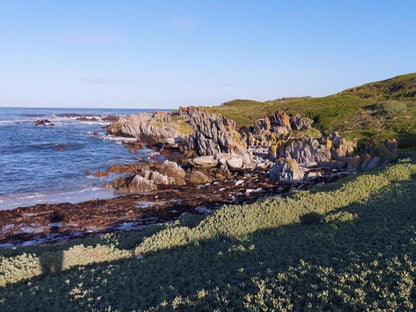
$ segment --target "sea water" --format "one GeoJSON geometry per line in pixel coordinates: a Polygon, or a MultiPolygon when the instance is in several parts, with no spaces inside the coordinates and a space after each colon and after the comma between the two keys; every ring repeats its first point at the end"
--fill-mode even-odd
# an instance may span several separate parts
{"type": "Polygon", "coordinates": [[[104,171],[113,164],[120,163],[124,164],[137,162],[139,158],[148,157],[154,152],[145,148],[133,154],[121,143],[123,139],[107,135],[103,127],[109,123],[102,118],[109,115],[124,115],[147,111],[151,113],[155,110],[96,109],[30,108],[0,108],[0,210],[32,205],[40,203],[79,202],[97,198],[103,199],[113,197],[117,195],[114,190],[103,187],[104,183],[110,181],[112,176],[108,177],[97,177],[92,174],[97,171],[104,171]],[[55,125],[35,125],[35,120],[48,120],[55,125]],[[76,119],[81,116],[87,116],[88,121],[76,119]]]}

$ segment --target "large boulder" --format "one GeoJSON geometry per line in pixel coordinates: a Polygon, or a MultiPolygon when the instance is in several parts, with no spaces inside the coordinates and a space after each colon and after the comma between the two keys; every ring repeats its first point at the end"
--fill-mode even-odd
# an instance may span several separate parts
{"type": "Polygon", "coordinates": [[[146,192],[156,190],[157,188],[153,181],[146,179],[146,178],[139,175],[136,175],[131,181],[129,185],[128,184],[128,188],[130,191],[139,192],[146,192]]]}
{"type": "Polygon", "coordinates": [[[352,156],[356,147],[356,143],[355,142],[351,142],[346,139],[342,137],[336,132],[335,132],[328,137],[326,143],[327,147],[330,148],[331,155],[332,159],[337,160],[344,159],[347,157],[352,156]]]}
{"type": "Polygon", "coordinates": [[[192,165],[197,168],[209,168],[216,167],[218,163],[218,160],[212,156],[201,156],[193,159],[192,160],[192,165]]]}
{"type": "Polygon", "coordinates": [[[300,169],[298,164],[295,160],[291,159],[280,158],[276,162],[271,169],[269,173],[269,177],[285,182],[294,182],[298,181],[303,180],[304,176],[304,172],[300,169]]]}
{"type": "Polygon", "coordinates": [[[158,171],[162,174],[163,174],[169,177],[177,179],[184,179],[185,177],[185,171],[175,162],[167,160],[165,160],[160,167],[158,171]]]}

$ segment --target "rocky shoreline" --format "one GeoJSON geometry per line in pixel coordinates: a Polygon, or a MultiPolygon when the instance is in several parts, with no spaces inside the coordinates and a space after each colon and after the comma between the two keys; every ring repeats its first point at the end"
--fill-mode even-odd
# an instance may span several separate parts
{"type": "Polygon", "coordinates": [[[139,230],[151,224],[173,221],[185,213],[208,214],[223,204],[244,204],[272,196],[280,196],[294,189],[307,189],[318,183],[328,183],[361,170],[371,169],[382,163],[397,157],[397,141],[389,140],[378,146],[368,146],[362,155],[355,155],[356,143],[347,140],[336,133],[318,138],[313,138],[309,135],[312,125],[311,121],[299,115],[289,116],[281,110],[258,121],[254,128],[236,129],[236,123],[218,114],[214,114],[200,108],[190,107],[173,112],[142,113],[123,117],[110,116],[107,134],[137,139],[136,143],[128,142],[125,146],[133,151],[145,145],[157,150],[164,158],[150,162],[130,165],[118,164],[103,172],[97,172],[96,176],[105,176],[110,172],[117,172],[122,176],[105,185],[119,190],[124,196],[105,200],[92,200],[77,204],[62,203],[58,204],[44,204],[0,212],[0,247],[6,247],[54,242],[101,233],[128,230],[139,230]]]}

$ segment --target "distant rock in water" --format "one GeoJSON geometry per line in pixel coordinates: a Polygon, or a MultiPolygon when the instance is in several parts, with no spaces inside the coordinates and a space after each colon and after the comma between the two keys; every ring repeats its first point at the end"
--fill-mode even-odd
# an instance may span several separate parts
{"type": "Polygon", "coordinates": [[[33,123],[37,126],[54,126],[54,125],[50,120],[46,119],[41,119],[43,120],[37,120],[33,123]]]}

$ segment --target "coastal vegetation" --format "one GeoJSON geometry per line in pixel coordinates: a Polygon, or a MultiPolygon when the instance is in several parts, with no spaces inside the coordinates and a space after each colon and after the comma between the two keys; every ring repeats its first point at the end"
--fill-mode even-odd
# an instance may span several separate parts
{"type": "MultiPolygon", "coordinates": [[[[232,119],[237,123],[197,108],[181,108],[178,112],[135,115],[119,119],[108,127],[109,134],[163,139],[164,144],[182,142],[183,153],[197,152],[199,156],[188,160],[181,167],[174,161],[166,161],[139,174],[140,168],[132,179],[143,181],[147,175],[160,183],[161,191],[173,187],[170,179],[179,179],[194,191],[202,192],[212,185],[210,197],[221,196],[221,205],[212,210],[201,206],[183,212],[175,206],[175,221],[151,225],[141,231],[127,231],[65,241],[58,244],[0,249],[0,311],[295,311],[414,311],[416,307],[416,177],[416,74],[409,74],[345,90],[335,95],[319,98],[287,98],[264,102],[236,100],[208,109],[232,119]],[[311,161],[327,152],[326,164],[334,166],[342,163],[342,169],[352,169],[348,176],[330,184],[318,174],[313,181],[294,179],[293,184],[281,183],[289,192],[269,193],[254,202],[235,204],[224,204],[227,182],[234,188],[241,185],[241,192],[249,192],[247,182],[271,177],[270,173],[244,172],[243,164],[247,153],[243,140],[250,139],[250,133],[243,131],[253,127],[255,120],[266,117],[263,127],[257,123],[259,134],[272,127],[284,132],[293,127],[294,140],[285,142],[282,151],[294,156],[285,160],[278,157],[278,145],[269,146],[267,160],[289,165],[311,161]],[[339,131],[347,138],[357,138],[362,147],[369,141],[378,143],[384,139],[392,139],[370,146],[374,155],[351,155],[349,143],[333,131],[339,131]],[[225,173],[222,182],[193,182],[195,172],[220,172],[221,167],[225,173]],[[312,138],[319,138],[322,132],[327,138],[322,144],[312,138]],[[298,112],[307,118],[292,121],[298,112]],[[230,150],[241,153],[231,158],[230,150]],[[307,190],[301,188],[302,182],[309,185],[307,190]],[[311,154],[307,161],[302,158],[304,154],[311,154]],[[401,151],[397,152],[397,141],[397,137],[401,151]],[[167,183],[161,183],[165,173],[167,183]]],[[[336,174],[336,167],[328,167],[327,174],[336,174]]],[[[269,135],[277,142],[275,133],[268,131],[265,136],[269,135]]],[[[106,209],[115,209],[103,201],[106,209]]],[[[100,205],[98,200],[88,205],[100,205]]]]}
{"type": "Polygon", "coordinates": [[[319,186],[307,191],[295,191],[282,198],[271,198],[248,205],[226,205],[208,217],[187,215],[172,224],[156,225],[144,231],[105,235],[99,238],[68,242],[61,245],[27,247],[1,251],[0,306],[3,311],[67,310],[120,311],[128,310],[147,311],[222,311],[226,310],[243,311],[290,311],[295,310],[310,311],[393,310],[412,311],[416,304],[414,280],[416,276],[416,205],[416,156],[410,155],[398,162],[358,176],[351,176],[335,183],[319,186]]]}
{"type": "Polygon", "coordinates": [[[285,98],[262,102],[247,100],[232,100],[221,105],[207,108],[213,112],[216,112],[236,121],[238,127],[244,126],[249,127],[254,125],[255,121],[273,113],[277,110],[286,111],[290,116],[299,113],[313,120],[314,126],[327,135],[335,131],[341,131],[344,136],[350,139],[356,138],[362,142],[369,140],[378,141],[385,139],[395,138],[399,139],[400,147],[405,148],[414,147],[416,143],[416,72],[380,81],[366,84],[361,86],[348,89],[333,95],[318,98],[304,97],[285,98]]]}

